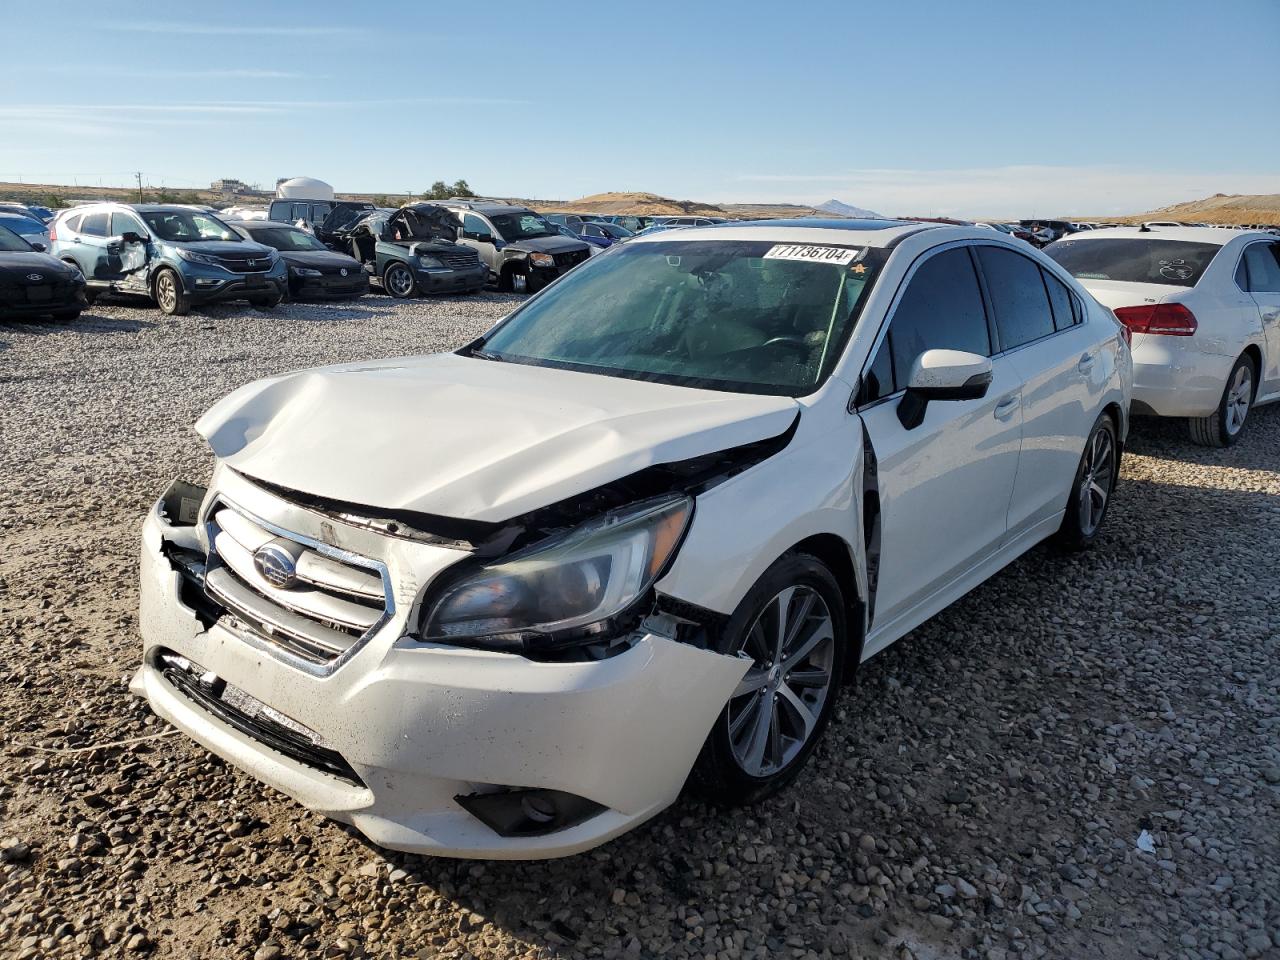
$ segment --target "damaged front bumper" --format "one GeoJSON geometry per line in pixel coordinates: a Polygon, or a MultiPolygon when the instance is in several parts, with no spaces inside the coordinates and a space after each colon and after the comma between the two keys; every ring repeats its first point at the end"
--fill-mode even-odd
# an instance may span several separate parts
{"type": "Polygon", "coordinates": [[[712,723],[747,669],[747,662],[642,631],[625,652],[595,662],[543,663],[510,654],[426,644],[406,634],[424,585],[459,558],[457,550],[385,536],[285,502],[227,470],[219,470],[214,488],[264,518],[384,563],[395,598],[389,618],[330,670],[307,670],[246,635],[244,624],[221,611],[204,591],[204,536],[181,495],[162,498],[144,524],[141,561],[141,626],[144,660],[130,687],[160,715],[217,754],[316,811],[353,825],[378,845],[407,851],[464,857],[531,858],[567,855],[590,848],[648,819],[676,799],[712,723]]]}

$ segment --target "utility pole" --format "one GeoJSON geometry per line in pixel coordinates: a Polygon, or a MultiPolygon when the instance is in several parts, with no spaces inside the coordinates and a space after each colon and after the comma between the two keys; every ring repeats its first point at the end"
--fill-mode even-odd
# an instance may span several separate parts
{"type": "Polygon", "coordinates": [[[144,203],[142,183],[142,174],[140,171],[135,174],[137,180],[138,190],[138,203],[144,203]]]}

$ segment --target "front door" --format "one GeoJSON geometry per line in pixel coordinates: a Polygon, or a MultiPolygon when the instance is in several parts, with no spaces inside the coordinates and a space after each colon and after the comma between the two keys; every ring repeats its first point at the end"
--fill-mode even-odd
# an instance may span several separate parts
{"type": "Polygon", "coordinates": [[[110,221],[110,233],[105,248],[105,270],[103,277],[121,283],[125,286],[135,286],[145,289],[146,283],[145,276],[148,259],[148,246],[140,238],[147,237],[147,232],[140,220],[128,214],[113,210],[110,221]],[[130,235],[130,239],[125,239],[126,234],[130,235]]]}
{"type": "Polygon", "coordinates": [[[923,423],[908,431],[896,412],[914,360],[927,349],[949,348],[990,356],[993,350],[990,330],[969,246],[953,246],[931,255],[916,267],[889,322],[885,337],[864,374],[864,391],[859,410],[877,460],[881,522],[880,562],[869,653],[900,635],[902,625],[933,596],[1002,544],[1018,462],[1021,432],[1021,380],[1011,361],[1000,356],[993,359],[993,381],[984,399],[930,402],[923,423]]]}
{"type": "Polygon", "coordinates": [[[491,274],[497,276],[499,269],[499,254],[495,241],[494,231],[487,221],[473,213],[466,213],[463,218],[463,230],[461,242],[476,249],[482,261],[488,265],[491,274]]]}

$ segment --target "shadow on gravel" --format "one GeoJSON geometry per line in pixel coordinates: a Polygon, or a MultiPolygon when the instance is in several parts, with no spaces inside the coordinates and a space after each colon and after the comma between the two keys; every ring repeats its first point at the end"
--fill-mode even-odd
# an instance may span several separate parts
{"type": "Polygon", "coordinates": [[[155,326],[155,322],[150,320],[100,317],[92,313],[91,308],[75,320],[65,322],[44,320],[40,321],[12,321],[0,322],[0,332],[10,332],[18,335],[35,336],[47,336],[65,333],[84,334],[98,334],[122,332],[136,332],[155,326]]]}
{"type": "Polygon", "coordinates": [[[1185,420],[1153,417],[1134,417],[1125,452],[1200,465],[1244,469],[1280,470],[1280,449],[1275,444],[1275,436],[1280,430],[1280,401],[1251,410],[1242,435],[1234,446],[1226,448],[1203,447],[1190,441],[1185,420]]]}

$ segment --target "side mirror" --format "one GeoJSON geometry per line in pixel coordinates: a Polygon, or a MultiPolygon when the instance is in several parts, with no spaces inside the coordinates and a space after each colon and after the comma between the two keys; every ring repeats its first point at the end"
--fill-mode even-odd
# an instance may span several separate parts
{"type": "Polygon", "coordinates": [[[149,237],[141,235],[132,231],[127,231],[121,235],[121,240],[126,243],[145,243],[149,241],[149,237]]]}
{"type": "Polygon", "coordinates": [[[993,378],[991,358],[967,352],[947,349],[932,349],[924,352],[914,361],[906,391],[897,408],[898,417],[904,428],[910,430],[922,424],[930,400],[948,401],[978,399],[985,396],[993,378]]]}
{"type": "Polygon", "coordinates": [[[47,246],[43,242],[37,241],[31,241],[30,245],[34,251],[42,253],[47,251],[47,246]]]}

